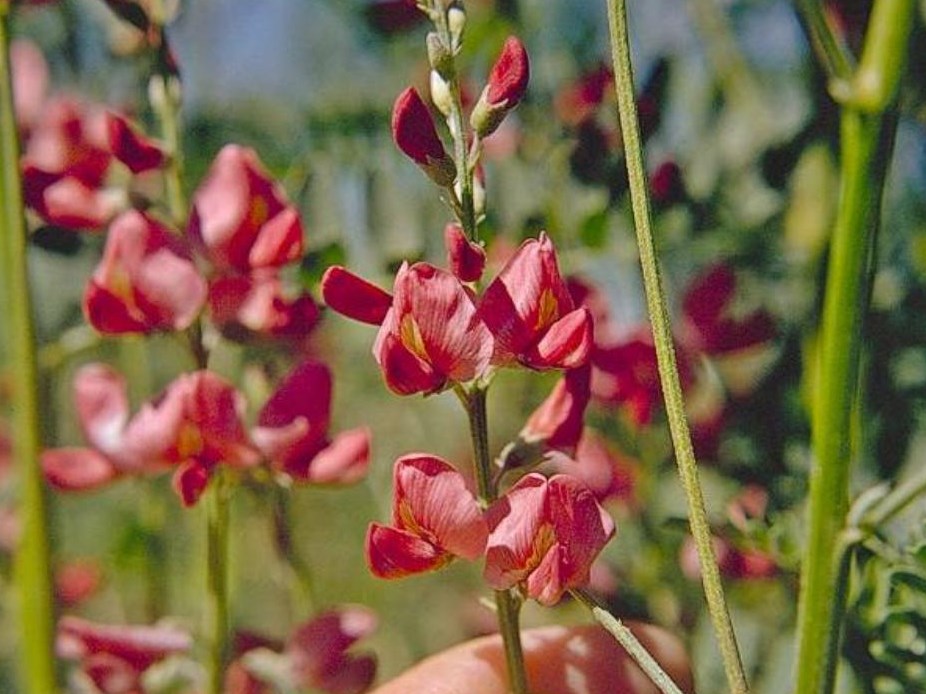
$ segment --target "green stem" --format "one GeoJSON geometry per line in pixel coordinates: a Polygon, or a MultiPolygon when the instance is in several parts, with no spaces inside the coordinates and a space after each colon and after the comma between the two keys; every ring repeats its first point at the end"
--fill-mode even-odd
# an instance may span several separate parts
{"type": "Polygon", "coordinates": [[[653,330],[661,385],[663,390],[668,421],[680,477],[687,499],[691,531],[697,548],[707,606],[718,641],[730,689],[737,694],[749,691],[714,555],[712,539],[684,406],[671,329],[658,264],[650,220],[650,211],[641,140],[635,102],[625,0],[608,0],[608,10],[619,115],[627,166],[632,207],[639,249],[647,306],[653,330]]]}
{"type": "Polygon", "coordinates": [[[680,689],[635,636],[623,623],[604,608],[593,597],[583,590],[570,590],[571,595],[589,610],[597,622],[613,636],[663,694],[682,694],[680,689]]]}
{"type": "Polygon", "coordinates": [[[832,27],[823,7],[821,0],[795,0],[815,53],[831,81],[831,91],[835,94],[841,94],[848,87],[855,69],[855,61],[844,40],[832,27]]]}
{"type": "Polygon", "coordinates": [[[874,529],[879,528],[899,513],[918,497],[926,492],[926,466],[916,474],[903,481],[875,505],[871,511],[862,518],[862,525],[867,528],[874,529]]]}
{"type": "Polygon", "coordinates": [[[209,694],[222,694],[224,687],[224,678],[229,648],[229,606],[228,601],[229,507],[231,488],[225,472],[218,470],[211,482],[206,497],[207,526],[207,597],[210,641],[209,648],[209,694]]]}
{"type": "MultiPolygon", "coordinates": [[[[467,237],[472,240],[478,240],[478,235],[473,192],[473,172],[470,166],[467,152],[466,129],[460,86],[453,57],[450,60],[451,68],[443,78],[447,80],[451,95],[451,104],[449,120],[454,147],[454,159],[457,171],[457,180],[460,184],[459,209],[460,223],[467,237]]],[[[446,3],[439,1],[432,3],[431,12],[440,38],[453,54],[454,44],[448,23],[446,3]]]]}
{"type": "Polygon", "coordinates": [[[27,267],[27,248],[19,160],[19,143],[12,94],[8,28],[9,1],[0,0],[0,192],[0,269],[6,326],[13,392],[12,422],[14,457],[18,465],[20,492],[19,516],[21,531],[15,562],[14,582],[17,587],[20,633],[22,691],[43,694],[57,691],[53,645],[54,609],[46,490],[40,462],[40,414],[38,398],[38,370],[32,307],[27,267]]]}
{"type": "MultiPolygon", "coordinates": [[[[834,554],[848,511],[849,466],[852,454],[850,431],[858,384],[862,321],[867,308],[869,274],[888,157],[896,120],[862,110],[853,95],[845,106],[841,118],[841,160],[842,178],[838,210],[833,231],[818,350],[819,358],[811,425],[814,462],[810,477],[808,538],[802,565],[798,623],[797,692],[830,693],[835,680],[836,656],[846,590],[835,583],[848,576],[841,574],[834,554]]],[[[899,72],[903,62],[893,54],[905,56],[913,8],[913,0],[879,0],[874,9],[862,61],[868,71],[899,72]],[[870,44],[889,43],[890,51],[871,49],[870,44]],[[907,26],[907,32],[898,36],[896,26],[907,26]],[[891,22],[885,19],[886,10],[892,11],[891,22]],[[872,55],[880,56],[880,63],[874,65],[872,55]]],[[[884,87],[898,84],[899,74],[881,74],[872,81],[884,87]]],[[[875,102],[868,100],[866,110],[875,102]]]]}
{"type": "MultiPolygon", "coordinates": [[[[474,456],[474,464],[480,505],[486,507],[497,499],[497,489],[492,480],[491,463],[488,441],[488,425],[486,405],[486,389],[476,387],[468,394],[458,387],[457,393],[464,405],[468,416],[474,456]]],[[[495,591],[495,597],[498,622],[504,648],[510,687],[512,694],[527,694],[528,690],[520,634],[519,621],[520,601],[511,590],[495,591]]]]}

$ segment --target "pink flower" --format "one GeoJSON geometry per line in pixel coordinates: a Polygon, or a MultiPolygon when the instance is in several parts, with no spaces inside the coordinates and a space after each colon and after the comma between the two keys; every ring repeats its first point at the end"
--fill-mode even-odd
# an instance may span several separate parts
{"type": "Polygon", "coordinates": [[[422,168],[426,174],[440,186],[445,187],[452,185],[456,177],[456,169],[453,161],[446,152],[437,132],[429,110],[413,87],[409,87],[399,95],[394,105],[392,117],[392,131],[394,140],[400,150],[422,168]]]}
{"type": "Polygon", "coordinates": [[[127,166],[132,173],[136,174],[157,169],[163,166],[166,161],[167,156],[163,149],[152,140],[137,132],[125,117],[109,111],[106,117],[107,130],[109,147],[115,158],[127,166]]]}
{"type": "Polygon", "coordinates": [[[517,586],[528,596],[545,605],[555,605],[566,591],[587,584],[592,562],[615,532],[615,526],[611,518],[600,506],[591,492],[579,480],[567,475],[556,475],[549,479],[537,473],[530,473],[513,486],[506,494],[489,508],[486,516],[489,527],[489,536],[486,548],[485,579],[497,591],[517,586]]]}
{"type": "Polygon", "coordinates": [[[601,503],[612,499],[628,502],[633,506],[637,483],[638,471],[635,463],[610,445],[606,439],[594,429],[584,428],[574,455],[574,460],[557,456],[555,468],[557,472],[572,475],[582,481],[601,503]]]}
{"type": "Polygon", "coordinates": [[[192,647],[192,640],[186,632],[174,627],[164,626],[140,626],[102,625],[67,615],[58,622],[56,650],[62,658],[78,661],[79,667],[102,694],[143,694],[142,677],[148,668],[170,656],[186,652],[192,647]]]}
{"type": "Polygon", "coordinates": [[[254,272],[248,275],[221,275],[210,282],[208,300],[211,318],[222,330],[225,335],[236,339],[257,335],[301,341],[308,336],[321,318],[319,307],[308,293],[302,293],[289,297],[277,272],[272,270],[254,272]]]}
{"type": "Polygon", "coordinates": [[[584,413],[591,396],[590,383],[591,370],[589,364],[581,367],[567,371],[554,387],[553,391],[531,415],[518,436],[528,442],[541,441],[546,447],[559,450],[569,454],[573,454],[583,432],[584,413]]]}
{"type": "Polygon", "coordinates": [[[303,228],[297,211],[286,199],[282,189],[270,179],[253,150],[237,145],[227,145],[217,155],[206,178],[194,194],[192,212],[187,232],[220,271],[247,273],[254,269],[279,267],[300,258],[303,252],[303,228]]]}
{"type": "Polygon", "coordinates": [[[67,607],[73,607],[92,597],[99,589],[103,580],[103,573],[99,564],[93,560],[87,559],[77,559],[61,565],[57,569],[55,573],[55,595],[60,605],[67,607]]]}
{"type": "MultiPolygon", "coordinates": [[[[721,575],[726,578],[736,580],[758,580],[774,577],[778,572],[778,567],[773,557],[767,553],[756,549],[737,547],[727,539],[714,536],[712,541],[715,556],[721,575]]],[[[690,580],[700,580],[701,576],[700,558],[693,537],[687,536],[680,549],[679,561],[683,574],[690,580]]]]}
{"type": "Polygon", "coordinates": [[[358,606],[344,606],[321,612],[295,630],[286,647],[285,653],[289,659],[293,681],[297,689],[314,689],[331,694],[359,694],[370,688],[375,677],[377,665],[376,657],[371,653],[352,653],[348,650],[359,640],[373,633],[379,624],[376,615],[371,610],[358,606]]]}
{"type": "Polygon", "coordinates": [[[501,53],[491,70],[487,84],[471,114],[470,123],[479,137],[486,137],[495,131],[509,111],[516,107],[525,94],[529,79],[529,60],[525,47],[517,37],[509,36],[506,40],[501,53]]]}
{"type": "Polygon", "coordinates": [[[411,266],[403,265],[396,276],[392,305],[385,317],[374,344],[373,353],[382,370],[389,388],[398,394],[431,393],[443,388],[450,382],[466,382],[482,376],[488,368],[492,352],[492,336],[478,315],[471,296],[456,277],[427,263],[417,263],[411,266]]]}
{"type": "Polygon", "coordinates": [[[559,271],[554,246],[544,232],[538,238],[525,241],[484,293],[479,306],[479,314],[495,338],[494,364],[507,365],[517,362],[534,369],[562,368],[576,368],[587,361],[593,343],[591,314],[584,308],[576,308],[559,271]]]}
{"type": "Polygon", "coordinates": [[[373,574],[382,578],[396,578],[441,568],[455,557],[474,559],[481,556],[485,547],[487,532],[486,523],[476,501],[461,474],[443,459],[427,454],[410,454],[397,459],[394,469],[393,527],[371,523],[366,538],[366,552],[367,562],[373,574]]]}
{"type": "Polygon", "coordinates": [[[291,476],[297,481],[313,483],[353,483],[365,475],[369,461],[370,434],[367,428],[355,429],[336,435],[333,440],[328,437],[332,391],[332,377],[327,365],[307,360],[295,368],[284,380],[262,409],[252,435],[253,441],[273,466],[291,476]]]}
{"type": "Polygon", "coordinates": [[[464,282],[477,282],[481,277],[485,268],[486,256],[484,249],[478,244],[467,239],[461,226],[454,223],[450,223],[445,226],[444,237],[448,258],[448,266],[453,274],[464,282]]]}
{"type": "Polygon", "coordinates": [[[592,116],[603,102],[609,90],[613,90],[614,80],[613,71],[603,63],[583,75],[574,83],[561,92],[555,99],[555,109],[559,118],[567,125],[575,127],[592,116]]]}
{"type": "Polygon", "coordinates": [[[183,330],[190,326],[198,315],[206,298],[206,283],[197,270],[190,253],[181,240],[153,219],[135,210],[124,213],[113,222],[109,231],[103,257],[85,289],[83,309],[88,321],[99,331],[106,334],[148,333],[160,330],[183,330]]]}

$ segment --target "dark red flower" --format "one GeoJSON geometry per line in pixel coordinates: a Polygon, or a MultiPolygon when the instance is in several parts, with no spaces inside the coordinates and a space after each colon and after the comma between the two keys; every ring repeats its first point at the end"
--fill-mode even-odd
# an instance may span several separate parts
{"type": "Polygon", "coordinates": [[[284,653],[289,659],[293,682],[298,689],[313,689],[332,694],[360,694],[370,688],[376,675],[377,660],[374,654],[368,652],[354,653],[349,650],[359,640],[373,633],[379,624],[374,612],[362,606],[342,606],[321,612],[297,628],[290,638],[284,653]]]}
{"type": "Polygon", "coordinates": [[[452,185],[456,177],[456,168],[453,161],[446,152],[436,130],[431,114],[414,87],[409,87],[399,95],[394,106],[392,116],[392,131],[394,140],[401,151],[423,169],[427,175],[439,185],[445,187],[452,185]]]}
{"type": "Polygon", "coordinates": [[[396,460],[394,470],[392,527],[373,523],[369,527],[366,540],[367,563],[374,575],[384,578],[396,578],[441,568],[456,557],[474,559],[482,555],[486,543],[487,529],[481,510],[461,474],[443,459],[427,454],[410,454],[396,460]]]}
{"type": "Polygon", "coordinates": [[[392,304],[392,295],[340,266],[331,266],[323,275],[321,286],[322,295],[326,304],[335,311],[355,320],[374,325],[381,325],[385,319],[392,304]]]}
{"type": "Polygon", "coordinates": [[[109,111],[106,117],[109,147],[114,157],[127,166],[132,173],[136,174],[157,169],[163,166],[167,158],[163,148],[152,140],[137,132],[125,117],[109,111]]]}
{"type": "Polygon", "coordinates": [[[486,137],[495,131],[509,111],[516,107],[523,97],[527,88],[530,72],[528,55],[523,44],[517,37],[510,36],[506,39],[501,53],[491,69],[487,84],[471,114],[470,122],[475,132],[481,137],[486,137]]]}
{"type": "Polygon", "coordinates": [[[572,455],[579,442],[584,426],[584,413],[591,396],[590,381],[591,369],[589,364],[575,369],[568,370],[557,383],[551,393],[532,414],[518,436],[528,442],[540,441],[547,447],[572,455]]]}

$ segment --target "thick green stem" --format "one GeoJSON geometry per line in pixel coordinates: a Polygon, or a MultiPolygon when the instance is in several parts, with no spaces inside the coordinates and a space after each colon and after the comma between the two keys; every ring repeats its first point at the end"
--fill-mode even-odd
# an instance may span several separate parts
{"type": "Polygon", "coordinates": [[[625,0],[609,0],[608,8],[619,115],[627,165],[632,208],[640,255],[647,306],[653,330],[660,378],[665,400],[667,416],[681,481],[687,498],[690,528],[697,547],[705,596],[712,623],[718,640],[730,689],[737,694],[749,691],[714,555],[711,532],[707,516],[689,429],[686,418],[671,329],[661,281],[650,220],[650,211],[641,140],[635,102],[625,0]]]}
{"type": "Polygon", "coordinates": [[[665,694],[682,694],[680,689],[629,629],[623,623],[604,608],[590,595],[582,590],[571,590],[570,594],[589,610],[596,621],[613,636],[624,649],[634,660],[655,685],[665,694]]]}
{"type": "MultiPolygon", "coordinates": [[[[488,441],[488,426],[485,389],[477,387],[467,394],[461,388],[457,391],[467,411],[473,448],[475,473],[480,504],[485,507],[497,499],[497,490],[493,481],[488,441]]],[[[497,617],[505,653],[510,688],[512,694],[527,694],[528,690],[520,634],[519,621],[520,601],[512,590],[495,591],[497,617]]]]}
{"type": "Polygon", "coordinates": [[[207,494],[207,591],[209,647],[209,694],[222,694],[224,687],[224,677],[229,651],[229,631],[230,627],[228,598],[229,510],[231,487],[225,473],[220,470],[214,476],[207,494]]]}
{"type": "MultiPolygon", "coordinates": [[[[863,318],[867,309],[869,275],[887,163],[896,122],[882,112],[867,112],[874,102],[869,92],[863,108],[851,95],[841,117],[841,160],[842,178],[839,203],[832,239],[821,326],[818,367],[812,416],[812,441],[814,460],[810,481],[808,540],[802,565],[798,623],[797,691],[826,694],[834,689],[838,644],[846,591],[838,582],[847,580],[848,572],[839,572],[840,562],[833,556],[846,521],[849,495],[849,467],[852,455],[850,433],[858,382],[863,318]]],[[[913,0],[879,0],[874,9],[862,62],[867,75],[866,84],[877,84],[894,96],[912,23],[913,0]],[[898,35],[898,26],[908,29],[898,35]],[[871,56],[879,56],[877,64],[871,56]]],[[[891,104],[880,96],[878,101],[885,110],[891,104]]]]}
{"type": "Polygon", "coordinates": [[[18,593],[22,691],[37,694],[47,694],[57,691],[53,649],[54,610],[46,490],[40,462],[40,421],[37,356],[30,290],[27,271],[27,248],[19,160],[18,134],[13,105],[8,30],[9,2],[0,0],[0,192],[0,274],[4,286],[0,290],[3,300],[11,381],[13,389],[12,422],[14,459],[18,464],[20,537],[15,560],[15,583],[18,593]]]}

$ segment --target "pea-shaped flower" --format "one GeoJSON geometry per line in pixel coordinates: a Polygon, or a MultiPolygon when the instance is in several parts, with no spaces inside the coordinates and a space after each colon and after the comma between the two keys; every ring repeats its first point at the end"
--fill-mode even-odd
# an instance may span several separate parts
{"type": "Polygon", "coordinates": [[[396,578],[441,568],[456,557],[474,559],[482,555],[486,543],[487,529],[482,512],[460,473],[440,457],[420,453],[406,455],[396,461],[393,478],[394,493],[392,527],[373,523],[369,527],[366,540],[367,562],[374,575],[384,578],[396,578]]]}
{"type": "Polygon", "coordinates": [[[486,516],[490,532],[486,548],[485,578],[494,589],[503,590],[518,586],[526,595],[545,605],[555,605],[566,591],[583,586],[588,582],[591,564],[616,530],[614,522],[598,503],[591,491],[575,478],[568,475],[556,475],[548,479],[536,472],[525,476],[488,509],[486,516]]]}

